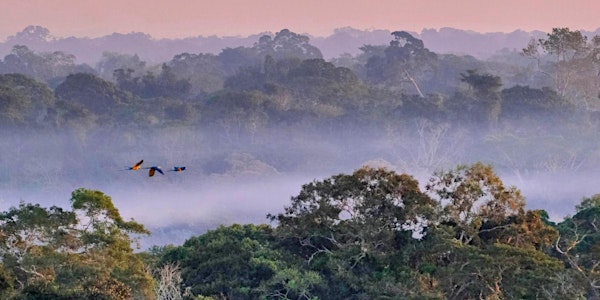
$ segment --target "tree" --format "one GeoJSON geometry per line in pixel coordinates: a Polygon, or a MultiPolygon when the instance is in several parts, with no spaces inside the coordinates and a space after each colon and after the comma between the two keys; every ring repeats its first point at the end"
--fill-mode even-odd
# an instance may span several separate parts
{"type": "Polygon", "coordinates": [[[71,203],[73,209],[69,211],[55,206],[47,209],[37,205],[23,203],[0,214],[0,228],[3,233],[0,237],[0,257],[9,277],[4,277],[8,285],[14,287],[13,296],[29,299],[70,299],[77,297],[100,299],[128,299],[134,297],[152,298],[152,278],[145,272],[142,260],[132,251],[130,234],[147,234],[148,232],[142,225],[133,221],[124,221],[108,196],[98,191],[79,189],[72,193],[71,203]]]}
{"type": "Polygon", "coordinates": [[[272,278],[279,270],[284,268],[284,261],[272,245],[275,241],[272,234],[272,228],[266,225],[233,225],[228,227],[222,226],[197,237],[190,238],[181,246],[167,251],[163,256],[162,263],[167,264],[175,263],[182,266],[182,277],[184,285],[190,287],[190,292],[195,295],[213,296],[218,299],[223,298],[255,298],[270,293],[270,288],[260,286],[264,282],[272,278]]]}
{"type": "Polygon", "coordinates": [[[310,39],[306,36],[294,33],[287,29],[284,29],[276,33],[274,37],[267,35],[263,35],[253,47],[263,59],[267,55],[271,56],[276,60],[295,57],[303,60],[306,59],[322,58],[322,55],[319,49],[309,43],[310,39]]]}
{"type": "Polygon", "coordinates": [[[242,47],[238,47],[236,48],[225,48],[219,53],[217,57],[220,62],[223,66],[223,69],[226,75],[230,76],[235,74],[240,68],[253,67],[258,65],[262,62],[264,58],[260,56],[256,48],[242,47]]]}
{"type": "Polygon", "coordinates": [[[50,83],[54,83],[63,79],[71,73],[84,69],[91,70],[91,68],[75,64],[76,56],[60,51],[36,53],[23,45],[14,45],[10,54],[4,57],[3,61],[0,65],[0,73],[19,73],[36,79],[50,83]]]}
{"type": "MultiPolygon", "coordinates": [[[[49,282],[53,277],[52,262],[48,267],[48,262],[41,254],[62,250],[67,253],[74,251],[81,246],[76,239],[73,227],[76,223],[76,217],[73,212],[69,212],[57,207],[46,209],[37,205],[21,203],[18,208],[14,207],[0,214],[0,223],[3,232],[0,253],[4,266],[12,272],[16,288],[21,290],[31,283],[36,281],[49,282]]],[[[63,260],[67,257],[63,256],[63,260]]]]}
{"type": "Polygon", "coordinates": [[[370,81],[374,83],[381,83],[389,87],[400,89],[404,91],[408,90],[407,85],[411,87],[413,91],[421,97],[424,97],[424,93],[421,89],[418,80],[425,80],[433,68],[437,59],[437,55],[425,48],[423,42],[404,31],[396,31],[391,34],[395,37],[384,51],[384,56],[375,55],[370,57],[366,65],[366,74],[370,81]]]}
{"type": "Polygon", "coordinates": [[[456,119],[471,121],[479,125],[484,124],[495,124],[501,112],[501,102],[500,89],[502,85],[501,78],[497,76],[489,74],[481,74],[476,70],[467,70],[467,72],[461,74],[461,81],[465,83],[466,87],[465,91],[461,93],[457,93],[447,104],[451,114],[457,114],[456,119]]]}
{"type": "Polygon", "coordinates": [[[346,55],[344,55],[336,59],[333,59],[332,62],[337,66],[347,67],[353,70],[358,77],[365,81],[371,81],[370,77],[367,75],[376,75],[372,73],[367,73],[367,63],[371,57],[385,57],[385,49],[388,47],[385,45],[373,45],[367,44],[359,47],[360,53],[356,57],[352,57],[350,62],[346,62],[351,58],[346,55]]]}
{"type": "Polygon", "coordinates": [[[305,271],[295,266],[294,267],[277,270],[272,277],[261,285],[260,290],[264,293],[263,297],[267,299],[301,299],[314,300],[319,299],[318,296],[313,296],[315,288],[322,285],[323,280],[319,273],[314,271],[305,271]]]}
{"type": "Polygon", "coordinates": [[[565,97],[575,104],[583,105],[587,108],[592,103],[591,100],[597,99],[600,86],[600,80],[597,75],[600,68],[600,36],[593,37],[591,41],[578,30],[573,31],[566,27],[561,28],[553,28],[551,33],[546,34],[548,38],[530,41],[526,48],[523,49],[523,55],[536,59],[541,71],[553,77],[555,89],[561,97],[565,97]],[[547,68],[541,65],[541,59],[540,48],[545,53],[553,57],[554,61],[552,65],[547,68]]]}
{"type": "Polygon", "coordinates": [[[129,68],[123,69],[125,68],[114,69],[113,74],[112,74],[117,85],[120,89],[131,92],[133,94],[137,95],[141,95],[143,87],[141,83],[141,77],[135,77],[133,76],[136,70],[129,68]]]}
{"type": "Polygon", "coordinates": [[[486,231],[501,230],[505,227],[501,225],[507,218],[522,215],[524,211],[525,201],[519,190],[514,187],[505,187],[501,180],[493,171],[492,166],[476,163],[470,166],[459,166],[453,170],[437,172],[430,180],[426,187],[430,194],[436,198],[442,208],[441,219],[443,223],[451,225],[455,231],[456,239],[463,244],[480,244],[479,235],[485,224],[495,224],[493,228],[485,228],[486,231]]]}
{"type": "Polygon", "coordinates": [[[475,96],[479,98],[484,97],[489,97],[499,92],[502,85],[500,77],[487,74],[480,74],[475,70],[467,70],[466,74],[461,74],[461,81],[466,83],[470,87],[472,92],[475,96]]]}
{"type": "Polygon", "coordinates": [[[26,46],[22,45],[15,45],[9,55],[5,56],[1,67],[2,73],[20,73],[38,79],[47,79],[48,74],[44,64],[43,58],[32,51],[26,46]]]}
{"type": "MultiPolygon", "coordinates": [[[[369,289],[370,285],[380,282],[382,276],[388,272],[401,272],[405,267],[406,259],[418,237],[428,234],[428,227],[437,204],[430,198],[419,190],[418,182],[409,175],[396,173],[382,169],[364,167],[349,175],[340,174],[321,181],[317,181],[304,185],[300,193],[291,200],[291,205],[285,208],[284,212],[268,217],[279,224],[275,233],[285,241],[291,251],[304,258],[311,269],[319,271],[326,279],[329,286],[337,286],[338,292],[325,291],[321,294],[333,299],[343,298],[350,295],[363,294],[367,297],[374,298],[385,295],[403,296],[403,289],[369,289]]],[[[402,275],[386,277],[397,285],[402,285],[402,275]]]]}
{"type": "Polygon", "coordinates": [[[125,105],[134,103],[135,99],[132,95],[120,89],[113,83],[104,80],[94,75],[86,73],[78,73],[67,76],[69,77],[55,89],[55,94],[59,99],[64,101],[78,103],[82,105],[93,113],[100,115],[105,115],[109,117],[114,117],[113,113],[119,112],[119,108],[125,105]]]}
{"type": "Polygon", "coordinates": [[[580,204],[576,205],[576,211],[578,212],[596,207],[600,207],[600,194],[596,194],[589,197],[584,197],[581,202],[580,204]]]}
{"type": "Polygon", "coordinates": [[[8,87],[4,86],[0,86],[0,121],[3,126],[10,126],[21,125],[25,123],[25,116],[30,105],[31,105],[31,101],[19,93],[12,89],[8,87]]]}
{"type": "Polygon", "coordinates": [[[182,53],[173,57],[173,58],[168,64],[172,71],[179,80],[185,79],[189,80],[191,93],[194,95],[212,93],[217,91],[223,88],[225,77],[225,73],[223,70],[223,65],[216,55],[208,54],[198,54],[182,53]]]}
{"type": "Polygon", "coordinates": [[[419,268],[424,272],[431,274],[430,284],[443,292],[443,299],[566,299],[575,299],[577,292],[553,290],[553,288],[562,283],[556,275],[565,272],[562,263],[558,260],[534,249],[525,249],[502,244],[495,244],[480,248],[469,245],[461,245],[445,239],[435,239],[430,241],[426,240],[422,246],[422,251],[421,255],[425,256],[419,268]]]}
{"type": "Polygon", "coordinates": [[[155,291],[158,300],[179,300],[183,299],[183,295],[181,288],[182,281],[181,272],[179,266],[175,264],[164,264],[160,269],[156,271],[157,282],[155,286],[155,291]]]}
{"type": "Polygon", "coordinates": [[[55,125],[56,122],[54,112],[55,99],[53,91],[46,85],[26,76],[19,74],[8,74],[4,75],[0,75],[0,86],[3,96],[0,96],[0,101],[4,102],[4,105],[0,105],[0,112],[4,117],[0,119],[5,120],[5,124],[10,123],[21,123],[27,126],[34,126],[55,125]]]}
{"type": "Polygon", "coordinates": [[[123,70],[133,70],[131,72],[142,73],[146,67],[146,62],[141,60],[137,54],[133,55],[125,54],[121,54],[112,52],[104,51],[101,58],[96,65],[96,69],[101,77],[106,80],[112,80],[116,70],[122,69],[123,70]]]}
{"type": "Polygon", "coordinates": [[[348,111],[354,111],[360,108],[363,104],[364,98],[367,94],[367,88],[356,76],[351,70],[343,67],[337,67],[332,64],[321,59],[308,59],[289,69],[282,84],[290,89],[298,100],[297,103],[298,108],[309,111],[319,116],[336,117],[343,115],[348,111]]]}
{"type": "Polygon", "coordinates": [[[164,62],[161,66],[161,72],[155,76],[154,74],[148,73],[141,79],[144,84],[144,88],[142,94],[144,98],[159,97],[185,98],[188,94],[191,88],[191,85],[188,78],[183,79],[179,79],[171,67],[164,62]]]}
{"type": "Polygon", "coordinates": [[[564,260],[566,264],[576,272],[576,276],[582,280],[585,286],[587,297],[592,298],[600,298],[600,207],[598,204],[598,194],[588,198],[584,198],[579,205],[576,206],[576,214],[557,225],[560,235],[556,240],[555,247],[559,257],[564,260]]]}
{"type": "Polygon", "coordinates": [[[432,275],[431,284],[438,286],[448,299],[526,299],[540,297],[547,299],[570,299],[581,293],[581,289],[556,289],[558,284],[566,286],[571,284],[561,280],[561,276],[567,274],[561,262],[548,254],[552,245],[558,236],[557,230],[551,226],[545,211],[524,211],[525,202],[519,191],[513,187],[506,187],[490,166],[478,163],[468,166],[459,166],[453,170],[438,172],[431,179],[426,188],[440,203],[439,223],[432,225],[421,247],[421,252],[415,259],[420,269],[432,275]]]}
{"type": "Polygon", "coordinates": [[[360,249],[360,254],[353,263],[358,263],[364,255],[375,253],[386,253],[393,243],[387,243],[400,235],[423,234],[428,221],[435,208],[435,202],[420,191],[416,180],[405,174],[399,174],[383,169],[375,169],[364,167],[349,175],[337,175],[325,180],[304,185],[299,195],[292,198],[292,205],[285,208],[285,212],[277,215],[270,215],[270,219],[278,222],[278,233],[285,237],[295,239],[309,251],[308,261],[312,260],[316,255],[329,253],[333,250],[347,247],[360,249]]]}
{"type": "Polygon", "coordinates": [[[133,77],[134,69],[117,69],[114,73],[117,83],[120,87],[134,94],[143,98],[158,98],[163,97],[168,98],[183,99],[187,98],[192,87],[188,78],[179,78],[167,63],[162,63],[160,73],[156,74],[150,71],[141,76],[133,77]]]}
{"type": "Polygon", "coordinates": [[[544,123],[548,125],[559,123],[561,118],[575,111],[573,105],[559,97],[555,91],[547,87],[540,89],[536,89],[525,86],[516,85],[510,88],[502,90],[501,95],[502,101],[500,119],[507,120],[506,125],[520,121],[518,126],[522,126],[522,122],[531,123],[531,127],[535,124],[544,123]]]}
{"type": "Polygon", "coordinates": [[[202,119],[205,124],[221,129],[224,133],[223,137],[229,142],[237,141],[247,136],[251,138],[268,124],[269,120],[266,109],[268,98],[262,93],[255,90],[250,92],[226,92],[215,96],[204,104],[203,109],[206,113],[206,118],[202,119]]]}
{"type": "Polygon", "coordinates": [[[261,68],[257,66],[240,67],[237,72],[233,75],[228,77],[224,82],[224,88],[239,91],[245,91],[262,90],[266,82],[266,74],[262,72],[261,68]]]}
{"type": "Polygon", "coordinates": [[[14,36],[10,36],[7,40],[12,43],[19,43],[23,44],[24,41],[29,43],[34,42],[46,42],[52,40],[53,37],[51,36],[50,31],[46,28],[41,26],[29,25],[20,32],[16,33],[14,36]]]}

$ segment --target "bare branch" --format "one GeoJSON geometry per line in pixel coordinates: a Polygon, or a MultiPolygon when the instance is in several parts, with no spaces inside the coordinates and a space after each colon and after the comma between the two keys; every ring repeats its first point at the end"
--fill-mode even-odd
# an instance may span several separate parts
{"type": "Polygon", "coordinates": [[[178,264],[166,264],[154,274],[157,279],[157,282],[155,286],[155,292],[158,300],[178,300],[183,299],[180,288],[183,281],[181,275],[181,273],[178,264]]]}

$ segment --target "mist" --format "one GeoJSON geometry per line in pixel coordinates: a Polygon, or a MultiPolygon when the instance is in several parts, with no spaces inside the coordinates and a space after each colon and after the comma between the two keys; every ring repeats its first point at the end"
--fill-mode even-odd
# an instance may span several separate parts
{"type": "MultiPolygon", "coordinates": [[[[95,68],[74,64],[75,57],[59,52],[41,53],[19,46],[0,65],[0,81],[6,105],[0,106],[0,210],[26,202],[69,207],[70,192],[79,188],[99,190],[110,196],[124,218],[138,220],[154,233],[142,239],[143,249],[152,245],[177,244],[217,226],[238,223],[267,223],[266,214],[280,212],[306,183],[342,173],[349,174],[365,164],[415,176],[423,188],[435,172],[477,162],[492,165],[505,184],[520,188],[527,201],[527,209],[545,209],[555,222],[571,214],[582,199],[600,192],[596,187],[600,163],[598,130],[600,123],[595,68],[559,74],[578,84],[563,86],[543,74],[557,70],[550,54],[540,57],[537,62],[512,50],[499,51],[486,61],[467,55],[434,53],[407,31],[388,33],[389,45],[369,45],[326,62],[322,51],[309,43],[309,38],[284,29],[273,35],[264,35],[251,47],[224,48],[220,54],[182,53],[161,64],[153,64],[135,55],[107,52],[95,68]],[[143,159],[142,168],[161,166],[165,173],[148,177],[148,169],[133,171],[128,168],[143,159]],[[169,172],[175,166],[186,166],[185,172],[169,172]]],[[[336,39],[353,38],[369,40],[364,34],[347,29],[336,31],[336,39]]],[[[42,27],[29,33],[48,34],[42,27]]],[[[440,34],[459,33],[447,29],[440,34]]],[[[576,68],[581,64],[573,62],[569,67],[576,68]]],[[[328,41],[320,39],[323,48],[328,41]]]]}
{"type": "MultiPolygon", "coordinates": [[[[92,130],[84,134],[76,131],[56,131],[43,134],[20,131],[3,132],[2,166],[3,170],[0,185],[0,209],[4,210],[21,202],[38,203],[44,206],[69,207],[70,192],[78,188],[99,190],[110,196],[125,219],[132,218],[143,224],[152,232],[151,236],[141,238],[142,250],[154,245],[180,244],[189,238],[221,225],[255,223],[267,223],[266,214],[281,212],[293,196],[297,195],[304,184],[342,173],[348,174],[364,165],[382,167],[412,175],[424,186],[435,171],[452,168],[458,164],[479,161],[491,163],[477,157],[466,158],[460,154],[476,142],[467,142],[466,136],[458,131],[445,130],[435,144],[444,146],[437,150],[432,143],[424,143],[425,132],[397,134],[394,140],[385,135],[351,132],[357,139],[348,139],[349,133],[344,131],[320,134],[279,129],[254,138],[267,141],[246,144],[222,142],[222,134],[188,127],[154,130],[92,130]],[[145,159],[142,167],[161,166],[165,173],[149,177],[146,169],[131,171],[127,168],[141,159],[145,159]],[[174,166],[187,166],[184,172],[168,171],[174,166]],[[434,157],[424,157],[418,153],[431,152],[434,157]]],[[[574,208],[583,198],[598,193],[596,180],[600,174],[592,170],[577,172],[561,170],[547,171],[521,171],[517,174],[508,168],[495,168],[505,184],[519,187],[527,201],[527,209],[545,209],[555,222],[574,212],[574,208]]]]}

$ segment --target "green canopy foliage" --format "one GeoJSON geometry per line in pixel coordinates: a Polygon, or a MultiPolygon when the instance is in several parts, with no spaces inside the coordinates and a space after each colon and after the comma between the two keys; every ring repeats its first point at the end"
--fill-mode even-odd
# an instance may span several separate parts
{"type": "MultiPolygon", "coordinates": [[[[180,246],[159,251],[162,264],[176,263],[181,266],[184,286],[191,288],[192,294],[211,298],[296,299],[376,299],[381,298],[420,299],[581,299],[594,295],[595,281],[576,281],[576,277],[593,280],[595,265],[577,259],[578,268],[569,268],[565,252],[558,252],[564,245],[557,232],[572,221],[557,226],[548,221],[545,211],[525,211],[523,201],[517,189],[506,187],[489,166],[477,163],[432,176],[429,192],[434,192],[434,197],[428,196],[411,176],[383,169],[362,168],[349,175],[343,174],[305,184],[283,212],[267,216],[277,225],[236,225],[221,227],[190,239],[180,246]],[[464,238],[467,226],[473,236],[470,240],[464,238]]],[[[570,249],[568,254],[574,261],[575,250],[581,257],[595,253],[587,246],[595,243],[593,239],[583,239],[577,248],[570,249]]],[[[581,223],[580,230],[594,230],[593,222],[583,226],[587,214],[578,213],[573,219],[581,223]]]]}
{"type": "Polygon", "coordinates": [[[72,299],[80,297],[98,299],[153,299],[157,297],[216,299],[370,299],[382,298],[425,299],[593,299],[598,293],[598,230],[599,208],[593,197],[583,199],[575,215],[558,224],[551,223],[544,211],[526,211],[520,193],[514,188],[507,188],[489,166],[477,163],[433,175],[424,193],[415,178],[381,168],[364,167],[349,175],[343,174],[305,184],[300,192],[282,212],[267,216],[277,225],[241,225],[221,226],[202,235],[190,238],[181,246],[154,247],[145,253],[134,254],[131,235],[148,234],[144,226],[132,220],[125,221],[109,197],[99,191],[80,189],[73,191],[70,210],[24,203],[0,213],[0,295],[4,299],[72,299]],[[149,267],[162,272],[153,280],[149,267]]]}
{"type": "Polygon", "coordinates": [[[132,241],[128,234],[148,234],[142,225],[133,221],[124,221],[108,196],[98,191],[79,189],[72,193],[72,210],[65,210],[55,206],[46,209],[38,205],[21,203],[18,207],[12,207],[8,211],[0,213],[0,258],[2,262],[3,280],[2,292],[5,299],[71,299],[80,297],[99,299],[128,299],[141,297],[148,299],[152,297],[152,279],[145,271],[143,262],[131,247],[132,241]]]}

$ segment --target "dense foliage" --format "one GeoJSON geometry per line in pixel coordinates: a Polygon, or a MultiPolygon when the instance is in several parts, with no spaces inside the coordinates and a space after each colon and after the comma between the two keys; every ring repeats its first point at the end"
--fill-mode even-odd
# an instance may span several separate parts
{"type": "Polygon", "coordinates": [[[583,200],[576,215],[557,224],[550,222],[544,210],[525,210],[523,198],[515,187],[506,187],[489,166],[477,163],[434,174],[424,192],[410,175],[364,167],[349,175],[343,174],[306,184],[283,212],[269,216],[276,226],[236,225],[218,228],[163,253],[162,263],[178,263],[182,266],[183,284],[190,287],[195,293],[219,299],[484,299],[596,299],[598,291],[597,270],[598,260],[593,255],[598,229],[596,225],[597,195],[583,200]]]}
{"type": "MultiPolygon", "coordinates": [[[[267,216],[273,225],[225,225],[186,241],[183,245],[154,248],[147,253],[133,253],[131,236],[149,232],[136,221],[124,221],[108,196],[96,190],[78,189],[72,193],[71,210],[23,203],[0,214],[0,298],[5,299],[178,299],[185,297],[224,299],[599,299],[600,196],[583,199],[573,214],[557,224],[550,221],[546,210],[529,210],[519,189],[505,185],[494,170],[521,176],[538,172],[559,171],[586,172],[600,167],[599,37],[589,38],[567,28],[555,28],[545,39],[533,40],[520,52],[503,52],[485,62],[472,57],[431,52],[422,41],[403,31],[393,32],[389,45],[363,45],[360,54],[327,61],[307,37],[285,30],[261,37],[252,47],[225,48],[218,55],[183,53],[153,66],[132,55],[106,52],[95,67],[76,64],[76,57],[63,52],[37,53],[20,44],[0,62],[0,124],[3,137],[0,152],[17,154],[0,156],[0,187],[19,191],[63,184],[118,181],[105,170],[129,160],[130,153],[153,153],[161,159],[192,163],[201,174],[246,173],[254,175],[283,172],[327,172],[335,165],[359,165],[368,159],[383,159],[401,168],[434,175],[421,185],[413,176],[383,168],[368,167],[305,184],[284,210],[267,216]],[[31,146],[42,140],[44,148],[31,146]],[[47,156],[58,152],[62,159],[47,156]]],[[[186,197],[185,191],[171,197],[186,197]]]]}
{"type": "Polygon", "coordinates": [[[124,221],[108,196],[98,191],[79,189],[72,193],[72,210],[65,210],[59,207],[44,208],[36,204],[23,203],[0,214],[1,241],[0,254],[2,265],[2,299],[73,299],[77,298],[110,299],[153,298],[153,279],[145,270],[144,261],[132,250],[130,234],[146,234],[150,233],[142,225],[133,221],[124,221]]]}
{"type": "Polygon", "coordinates": [[[576,214],[558,223],[550,222],[544,210],[526,210],[524,200],[516,187],[506,187],[489,165],[476,163],[433,174],[423,191],[412,176],[378,168],[364,167],[351,174],[341,174],[307,183],[282,212],[268,215],[273,225],[240,225],[222,226],[187,240],[183,245],[155,247],[144,253],[133,254],[130,235],[148,233],[140,223],[123,220],[109,197],[98,191],[79,189],[72,193],[72,210],[23,203],[0,214],[0,277],[0,293],[3,299],[74,299],[79,297],[103,299],[331,299],[596,299],[600,293],[598,265],[600,195],[581,200],[576,214]]]}

